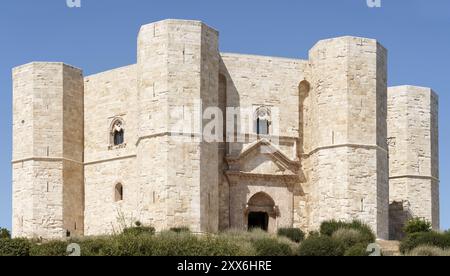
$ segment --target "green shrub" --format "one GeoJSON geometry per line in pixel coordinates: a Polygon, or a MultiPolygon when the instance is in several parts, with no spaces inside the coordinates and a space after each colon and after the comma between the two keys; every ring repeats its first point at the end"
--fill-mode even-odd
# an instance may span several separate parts
{"type": "Polygon", "coordinates": [[[298,245],[284,237],[279,237],[262,231],[225,233],[218,235],[195,235],[189,232],[178,232],[168,231],[154,235],[152,231],[142,231],[142,227],[136,227],[140,230],[128,230],[123,234],[112,236],[75,239],[68,241],[52,241],[40,244],[23,239],[0,239],[0,255],[5,256],[67,256],[67,245],[71,243],[79,243],[82,256],[292,256],[298,245]]]}
{"type": "Polygon", "coordinates": [[[331,220],[329,221],[325,221],[321,223],[320,229],[320,233],[321,235],[325,235],[331,237],[336,230],[343,228],[347,224],[341,221],[331,220]]]}
{"type": "Polygon", "coordinates": [[[213,237],[207,236],[209,237],[204,238],[205,245],[204,249],[206,252],[202,255],[215,256],[247,256],[254,255],[254,250],[250,247],[245,242],[241,243],[235,243],[231,240],[225,238],[221,236],[213,237]]]}
{"type": "Polygon", "coordinates": [[[82,250],[82,255],[91,253],[95,254],[96,250],[100,255],[105,256],[151,256],[152,254],[153,240],[154,236],[152,235],[139,234],[135,235],[129,234],[113,236],[109,239],[105,240],[100,244],[92,244],[93,246],[89,252],[83,253],[83,247],[82,250]]]}
{"type": "Polygon", "coordinates": [[[257,253],[252,241],[256,239],[269,237],[267,233],[261,233],[260,231],[256,232],[252,232],[236,230],[229,230],[224,232],[219,235],[219,238],[227,241],[233,244],[239,245],[239,256],[257,256],[257,253]]]}
{"type": "Polygon", "coordinates": [[[250,232],[246,231],[230,230],[219,235],[219,239],[227,239],[230,243],[239,245],[239,256],[293,256],[298,247],[298,244],[285,237],[281,237],[276,235],[273,235],[261,230],[255,229],[250,232]]]}
{"type": "Polygon", "coordinates": [[[171,233],[172,232],[179,233],[183,233],[190,232],[190,229],[187,227],[172,227],[174,228],[170,228],[171,233]]]}
{"type": "Polygon", "coordinates": [[[96,237],[94,238],[87,238],[79,240],[75,240],[72,242],[76,243],[80,245],[81,252],[81,256],[102,256],[106,255],[107,249],[109,245],[112,241],[113,237],[96,237]]]}
{"type": "Polygon", "coordinates": [[[430,222],[424,219],[418,218],[413,218],[406,223],[403,229],[404,233],[407,235],[414,234],[412,233],[431,232],[432,230],[432,226],[430,222]]]}
{"type": "Polygon", "coordinates": [[[367,245],[365,244],[359,243],[361,244],[356,244],[350,247],[345,251],[344,256],[369,256],[369,252],[367,252],[367,245]]]}
{"type": "Polygon", "coordinates": [[[436,257],[443,256],[450,256],[450,251],[448,250],[444,250],[441,248],[434,246],[422,245],[424,246],[420,246],[412,250],[412,251],[408,253],[408,256],[422,256],[427,257],[438,256],[436,257]]]}
{"type": "Polygon", "coordinates": [[[298,251],[298,256],[343,256],[345,252],[345,247],[343,243],[328,236],[324,235],[322,236],[312,236],[308,238],[300,244],[298,251]]]}
{"type": "Polygon", "coordinates": [[[214,236],[197,236],[187,232],[177,233],[169,231],[154,235],[121,235],[113,237],[101,247],[101,251],[97,249],[94,253],[109,256],[245,256],[245,250],[242,249],[240,244],[236,244],[229,240],[214,236]]]}
{"type": "Polygon", "coordinates": [[[31,244],[27,239],[23,239],[17,238],[19,239],[0,239],[0,256],[29,256],[29,255],[31,244]]]}
{"type": "Polygon", "coordinates": [[[145,234],[152,235],[155,233],[155,229],[154,227],[150,227],[138,226],[136,227],[126,228],[124,229],[122,234],[125,235],[129,235],[136,236],[145,234]]]}
{"type": "Polygon", "coordinates": [[[308,237],[316,237],[320,236],[320,232],[318,231],[311,231],[308,233],[308,237]]]}
{"type": "Polygon", "coordinates": [[[154,250],[152,254],[156,256],[246,256],[253,255],[248,243],[244,241],[240,242],[235,242],[242,237],[234,237],[226,235],[212,236],[197,236],[187,232],[175,233],[177,232],[167,231],[169,232],[164,232],[157,236],[155,240],[154,250]]]}
{"type": "Polygon", "coordinates": [[[0,239],[10,239],[11,237],[9,230],[5,228],[0,228],[0,239]]]}
{"type": "Polygon", "coordinates": [[[30,256],[65,256],[69,254],[65,251],[67,250],[68,243],[64,241],[51,241],[46,243],[40,244],[33,244],[31,247],[30,252],[30,256]]]}
{"type": "Polygon", "coordinates": [[[200,241],[198,237],[189,233],[178,233],[171,231],[160,233],[156,238],[152,254],[152,255],[157,256],[197,256],[208,255],[203,252],[203,246],[200,241]]]}
{"type": "Polygon", "coordinates": [[[283,243],[283,242],[275,238],[265,238],[263,239],[257,239],[252,242],[253,245],[256,251],[257,256],[292,256],[293,254],[292,248],[287,243],[283,243]]]}
{"type": "Polygon", "coordinates": [[[362,244],[366,246],[369,244],[364,236],[360,231],[353,229],[352,229],[343,228],[339,229],[333,233],[332,238],[338,240],[343,243],[346,248],[349,248],[354,246],[358,244],[362,244]]]}
{"type": "Polygon", "coordinates": [[[287,238],[294,242],[299,243],[304,240],[305,235],[303,231],[301,229],[297,228],[282,228],[278,230],[278,236],[286,237],[287,238]]]}
{"type": "Polygon", "coordinates": [[[400,246],[400,250],[403,254],[407,253],[420,246],[425,245],[438,247],[444,249],[450,248],[450,235],[434,232],[421,232],[419,233],[414,233],[409,235],[401,242],[400,246]]]}
{"type": "Polygon", "coordinates": [[[321,224],[320,229],[320,234],[332,237],[333,233],[340,229],[353,229],[358,231],[361,233],[363,242],[369,244],[375,242],[376,238],[375,234],[369,226],[361,221],[355,220],[351,222],[346,222],[340,221],[333,220],[329,221],[326,221],[321,224]]]}

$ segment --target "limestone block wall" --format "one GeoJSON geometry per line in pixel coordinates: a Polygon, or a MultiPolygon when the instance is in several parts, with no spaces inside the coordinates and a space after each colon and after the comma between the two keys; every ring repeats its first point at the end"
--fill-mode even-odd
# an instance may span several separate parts
{"type": "MultiPolygon", "coordinates": [[[[241,137],[233,138],[241,140],[228,143],[226,149],[226,156],[237,156],[244,151],[255,142],[257,138],[254,131],[254,111],[261,106],[267,106],[272,112],[271,136],[267,138],[282,152],[292,160],[299,160],[298,150],[300,146],[299,103],[299,83],[308,77],[308,61],[294,59],[225,53],[221,53],[221,62],[220,73],[226,82],[226,107],[240,108],[238,124],[235,129],[228,127],[227,135],[232,138],[235,130],[240,129],[241,137]]],[[[221,204],[220,215],[220,223],[222,228],[228,227],[231,220],[229,216],[230,208],[230,184],[225,177],[221,185],[220,200],[221,204]]],[[[294,209],[300,216],[304,216],[305,208],[301,207],[294,209]]],[[[302,200],[298,199],[296,206],[304,205],[302,200]]],[[[264,189],[264,186],[254,188],[264,189]]],[[[261,173],[262,168],[258,168],[261,173]]]]}
{"type": "MultiPolygon", "coordinates": [[[[299,137],[299,84],[306,78],[308,62],[303,60],[283,58],[221,53],[223,64],[221,72],[227,79],[227,107],[238,107],[242,109],[242,116],[240,122],[241,134],[246,135],[254,134],[254,118],[248,118],[248,115],[252,116],[252,113],[248,114],[245,110],[255,110],[257,107],[266,106],[273,110],[273,114],[272,131],[276,131],[276,139],[273,140],[282,151],[288,156],[293,159],[297,158],[296,148],[299,137]]],[[[230,145],[230,152],[227,154],[237,155],[243,151],[247,146],[256,140],[255,136],[248,138],[246,142],[242,143],[234,143],[230,145]]]]}
{"type": "Polygon", "coordinates": [[[137,112],[137,81],[136,64],[85,77],[85,122],[84,126],[85,138],[84,148],[85,152],[85,235],[98,235],[108,233],[119,232],[125,227],[132,225],[138,220],[144,223],[149,223],[141,214],[145,208],[145,202],[141,202],[140,184],[136,175],[136,144],[138,135],[137,112]],[[124,136],[124,144],[119,146],[113,146],[110,135],[113,122],[118,119],[123,122],[124,136]],[[116,184],[122,184],[124,196],[123,201],[115,202],[115,188],[116,184]]]}
{"type": "Polygon", "coordinates": [[[338,219],[358,218],[370,224],[379,237],[388,238],[388,173],[386,138],[386,50],[374,40],[354,37],[343,37],[321,41],[314,46],[310,52],[311,74],[311,90],[309,94],[311,134],[309,142],[305,142],[307,155],[304,165],[308,180],[310,184],[306,193],[310,196],[311,207],[310,214],[310,227],[317,228],[322,220],[333,218],[338,219]]]}
{"type": "Polygon", "coordinates": [[[143,223],[149,223],[143,213],[146,208],[145,204],[151,203],[143,201],[143,196],[141,189],[136,180],[136,163],[135,159],[118,159],[91,165],[86,165],[85,170],[86,179],[85,188],[86,191],[85,196],[86,207],[85,216],[85,235],[90,236],[108,234],[119,233],[126,227],[133,226],[136,221],[140,221],[143,223]],[[123,185],[123,200],[115,202],[115,185],[119,183],[123,185]]]}
{"type": "MultiPolygon", "coordinates": [[[[438,96],[429,88],[409,86],[389,87],[388,94],[388,132],[390,171],[390,202],[392,206],[392,216],[400,218],[421,217],[431,221],[434,229],[439,229],[439,165],[438,142],[438,96]],[[401,211],[408,214],[402,216],[397,215],[395,206],[400,204],[405,208],[401,211]]],[[[397,221],[393,219],[391,223],[391,234],[395,237],[399,235],[404,221],[397,221]]]]}
{"type": "Polygon", "coordinates": [[[149,203],[149,210],[152,214],[150,219],[155,228],[160,229],[166,229],[168,225],[167,217],[168,199],[167,189],[168,151],[168,116],[169,112],[168,105],[168,70],[167,66],[168,52],[167,46],[169,37],[167,24],[161,24],[155,23],[148,25],[142,26],[139,32],[137,43],[137,111],[138,109],[137,122],[138,138],[136,142],[137,152],[137,173],[138,181],[142,186],[147,188],[142,192],[153,200],[149,203]]]}
{"type": "Polygon", "coordinates": [[[158,193],[164,205],[165,219],[161,228],[188,225],[195,231],[215,232],[218,228],[218,176],[217,169],[219,165],[218,143],[203,143],[198,139],[201,132],[198,126],[208,120],[198,120],[205,109],[211,106],[218,107],[219,58],[218,49],[218,33],[201,22],[178,20],[166,20],[142,27],[138,39],[138,63],[139,129],[138,156],[152,148],[158,148],[159,154],[155,157],[140,164],[140,182],[147,182],[154,187],[159,187],[158,193]],[[200,110],[195,111],[201,101],[200,110]],[[197,124],[193,123],[197,118],[197,124]]]}
{"type": "Polygon", "coordinates": [[[61,238],[67,235],[83,235],[83,229],[83,142],[83,78],[80,70],[61,63],[32,63],[13,69],[14,88],[13,119],[13,233],[14,237],[24,237],[61,238]]]}

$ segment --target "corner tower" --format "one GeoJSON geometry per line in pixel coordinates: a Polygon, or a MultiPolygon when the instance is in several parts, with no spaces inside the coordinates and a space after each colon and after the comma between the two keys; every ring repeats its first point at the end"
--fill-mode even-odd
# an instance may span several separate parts
{"type": "Polygon", "coordinates": [[[51,239],[83,234],[83,203],[84,199],[83,152],[83,79],[81,70],[72,67],[61,63],[32,63],[18,67],[13,70],[13,199],[13,236],[20,237],[51,239]]]}
{"type": "Polygon", "coordinates": [[[392,239],[398,239],[402,237],[402,229],[405,221],[413,217],[423,218],[431,222],[434,229],[439,230],[439,159],[438,136],[438,96],[429,88],[410,86],[389,87],[388,94],[388,130],[390,173],[390,229],[392,239]]]}
{"type": "Polygon", "coordinates": [[[314,204],[310,211],[310,225],[316,229],[323,220],[338,219],[344,220],[359,219],[371,225],[379,238],[388,238],[388,205],[389,191],[388,184],[387,133],[386,119],[387,99],[387,52],[376,40],[353,37],[342,37],[318,42],[310,52],[311,75],[310,108],[310,118],[311,128],[307,152],[311,199],[314,204]]]}
{"type": "Polygon", "coordinates": [[[218,107],[219,73],[218,32],[198,21],[175,20],[166,20],[143,26],[140,31],[138,41],[138,73],[139,130],[137,148],[139,178],[144,192],[143,199],[150,199],[148,222],[160,229],[178,226],[190,226],[192,231],[215,232],[218,228],[218,178],[217,169],[219,165],[218,142],[205,142],[202,138],[201,124],[206,122],[201,116],[208,107],[218,107]]]}

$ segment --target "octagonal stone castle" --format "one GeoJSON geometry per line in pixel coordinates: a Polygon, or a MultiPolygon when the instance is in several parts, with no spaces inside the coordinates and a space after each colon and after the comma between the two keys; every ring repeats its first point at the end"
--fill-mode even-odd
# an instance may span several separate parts
{"type": "Polygon", "coordinates": [[[381,239],[400,238],[402,225],[412,216],[429,219],[435,229],[439,228],[438,97],[431,89],[411,86],[387,88],[387,51],[375,39],[343,37],[319,41],[310,51],[308,60],[219,53],[217,31],[198,21],[165,20],[144,26],[139,31],[136,64],[85,77],[80,69],[61,63],[35,62],[13,69],[13,236],[18,237],[37,237],[55,239],[70,236],[111,234],[136,221],[156,227],[157,231],[185,225],[195,232],[215,232],[232,228],[243,229],[259,227],[274,233],[280,227],[299,227],[305,231],[317,230],[322,221],[331,219],[344,220],[359,219],[369,224],[381,239]],[[200,122],[206,124],[213,118],[223,121],[223,128],[214,130],[227,139],[206,142],[196,129],[175,131],[181,119],[184,125],[196,105],[200,107],[200,122]],[[217,107],[223,114],[210,117],[201,115],[210,107],[217,107]],[[228,124],[234,117],[236,122],[253,122],[253,127],[244,127],[245,123],[228,124]],[[251,110],[250,119],[241,110],[251,110]]]}

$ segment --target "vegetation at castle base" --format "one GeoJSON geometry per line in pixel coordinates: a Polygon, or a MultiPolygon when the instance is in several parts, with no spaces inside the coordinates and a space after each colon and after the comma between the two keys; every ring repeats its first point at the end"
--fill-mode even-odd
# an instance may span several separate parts
{"type": "Polygon", "coordinates": [[[35,243],[31,246],[29,254],[31,256],[63,256],[67,255],[66,250],[67,250],[68,242],[64,241],[52,241],[45,243],[41,244],[35,243]]]}
{"type": "Polygon", "coordinates": [[[444,250],[450,249],[450,235],[436,232],[432,232],[428,232],[414,233],[406,236],[406,238],[401,242],[400,246],[400,250],[402,254],[407,254],[415,249],[420,246],[432,246],[437,247],[444,250]]]}
{"type": "Polygon", "coordinates": [[[357,220],[350,222],[339,221],[333,220],[329,220],[331,221],[326,221],[321,224],[320,229],[320,235],[332,236],[337,231],[341,229],[351,229],[355,230],[359,232],[361,236],[361,242],[369,244],[375,242],[376,236],[370,227],[362,222],[357,220]]]}
{"type": "Polygon", "coordinates": [[[298,255],[303,256],[368,256],[367,249],[368,245],[375,242],[375,235],[369,226],[359,221],[346,222],[342,221],[331,220],[321,223],[320,232],[312,232],[305,241],[301,243],[298,249],[298,255]]]}
{"type": "Polygon", "coordinates": [[[137,227],[126,228],[124,229],[122,234],[125,235],[130,235],[134,236],[143,234],[147,234],[151,235],[155,234],[155,229],[154,227],[136,226],[137,227]]]}
{"type": "Polygon", "coordinates": [[[407,235],[417,233],[432,232],[432,226],[430,222],[424,219],[420,218],[413,218],[406,223],[403,229],[404,233],[407,235]]]}
{"type": "Polygon", "coordinates": [[[26,239],[9,239],[3,238],[5,239],[0,239],[0,256],[29,256],[30,252],[31,245],[32,245],[30,241],[26,239]]]}
{"type": "Polygon", "coordinates": [[[278,236],[285,237],[289,239],[294,242],[299,243],[303,241],[305,237],[305,234],[301,229],[297,228],[282,228],[278,230],[278,236]]]}
{"type": "Polygon", "coordinates": [[[286,238],[280,238],[262,231],[246,232],[229,231],[218,235],[197,235],[184,231],[179,232],[167,231],[156,234],[151,231],[145,231],[129,230],[117,235],[45,242],[30,241],[25,239],[3,239],[0,243],[0,255],[5,256],[67,256],[67,246],[72,243],[76,243],[80,245],[82,256],[293,256],[298,245],[286,238]]]}
{"type": "Polygon", "coordinates": [[[419,246],[407,253],[407,256],[412,256],[431,257],[450,256],[450,249],[445,250],[439,247],[426,245],[422,245],[420,246],[419,246]]]}
{"type": "Polygon", "coordinates": [[[421,218],[413,218],[406,223],[404,229],[406,236],[400,243],[400,252],[405,255],[412,256],[449,256],[450,250],[450,235],[448,231],[442,233],[434,231],[433,232],[431,223],[421,218]]]}
{"type": "Polygon", "coordinates": [[[350,257],[354,257],[369,256],[369,252],[367,252],[367,247],[369,247],[365,244],[360,243],[352,246],[345,250],[344,256],[350,257]]]}
{"type": "MultiPolygon", "coordinates": [[[[182,227],[159,233],[155,233],[154,228],[141,225],[125,229],[122,233],[110,236],[94,237],[88,237],[75,239],[45,242],[30,241],[23,239],[0,239],[0,255],[15,256],[64,256],[69,255],[66,251],[69,244],[76,243],[80,245],[82,256],[367,256],[366,249],[369,242],[367,237],[372,236],[367,233],[367,226],[358,222],[339,223],[340,227],[333,227],[334,231],[328,231],[324,234],[312,231],[304,241],[305,235],[301,230],[292,228],[282,229],[276,234],[270,234],[261,230],[254,230],[250,232],[231,230],[215,235],[197,235],[182,227]]],[[[324,228],[334,224],[326,221],[324,228]]]]}
{"type": "Polygon", "coordinates": [[[325,235],[319,236],[313,236],[305,240],[300,246],[298,250],[298,255],[301,256],[343,256],[345,253],[345,248],[343,243],[330,237],[325,235]]]}
{"type": "Polygon", "coordinates": [[[4,228],[0,228],[0,239],[10,239],[11,237],[10,231],[8,229],[4,228]]]}
{"type": "Polygon", "coordinates": [[[190,232],[190,231],[189,227],[172,227],[174,228],[170,228],[170,231],[177,233],[185,233],[190,232]]]}

